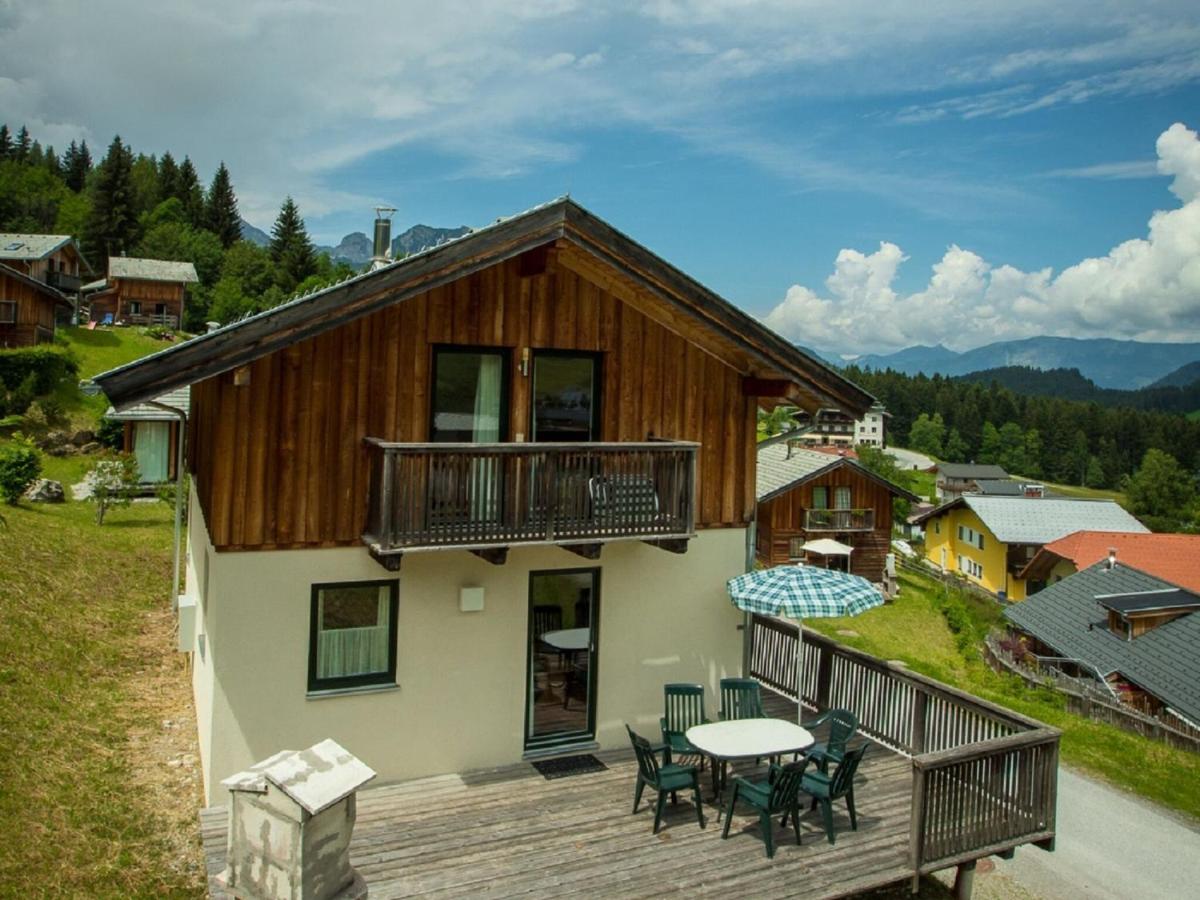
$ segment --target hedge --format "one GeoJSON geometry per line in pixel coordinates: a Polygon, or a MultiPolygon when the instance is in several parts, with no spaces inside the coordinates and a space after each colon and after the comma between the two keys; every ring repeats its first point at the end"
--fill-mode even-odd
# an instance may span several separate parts
{"type": "Polygon", "coordinates": [[[51,346],[42,345],[33,347],[0,350],[0,385],[10,391],[18,390],[32,375],[34,394],[39,396],[51,393],[63,378],[75,376],[78,372],[78,362],[68,350],[51,346]]]}

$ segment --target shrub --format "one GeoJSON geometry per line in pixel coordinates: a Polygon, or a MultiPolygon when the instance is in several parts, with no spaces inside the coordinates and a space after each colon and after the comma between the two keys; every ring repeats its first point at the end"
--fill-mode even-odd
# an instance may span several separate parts
{"type": "Polygon", "coordinates": [[[41,471],[41,461],[38,452],[26,441],[19,439],[0,450],[0,498],[10,505],[15,505],[25,491],[38,477],[41,471]]]}
{"type": "Polygon", "coordinates": [[[113,507],[130,505],[138,485],[138,470],[135,458],[128,454],[114,454],[98,461],[88,474],[92,485],[92,494],[90,498],[97,506],[96,523],[101,525],[108,510],[113,507]]]}
{"type": "Polygon", "coordinates": [[[96,432],[96,440],[108,449],[119,451],[124,447],[124,422],[107,418],[102,418],[96,432]]]}
{"type": "Polygon", "coordinates": [[[65,378],[75,376],[78,372],[78,363],[69,351],[50,345],[41,345],[34,347],[0,350],[0,382],[8,391],[14,391],[27,384],[32,393],[31,398],[52,392],[59,382],[65,378]]]}
{"type": "Polygon", "coordinates": [[[173,341],[175,336],[173,329],[163,325],[154,325],[146,328],[144,333],[149,337],[160,340],[173,341]]]}

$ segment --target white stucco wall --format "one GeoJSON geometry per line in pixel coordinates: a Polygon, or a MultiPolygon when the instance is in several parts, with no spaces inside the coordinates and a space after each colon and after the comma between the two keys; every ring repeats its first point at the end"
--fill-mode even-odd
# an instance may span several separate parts
{"type": "MultiPolygon", "coordinates": [[[[703,531],[681,556],[635,541],[606,544],[600,560],[590,561],[557,547],[511,549],[507,563],[497,567],[461,550],[407,554],[399,574],[397,689],[311,698],[306,693],[312,583],[392,578],[362,547],[211,554],[208,599],[199,630],[206,634],[205,660],[195,654],[195,690],[200,729],[207,799],[211,803],[227,802],[218,781],[282,749],[300,749],[330,736],[375,769],[382,782],[519,761],[524,750],[529,571],[596,567],[600,569],[596,735],[602,748],[626,744],[625,722],[652,736],[657,732],[665,681],[700,681],[710,689],[709,704],[715,717],[718,679],[740,673],[742,648],[741,617],[725,593],[725,580],[745,570],[745,529],[703,531]],[[484,586],[485,610],[473,614],[458,611],[459,588],[484,586]]],[[[199,579],[198,559],[189,562],[189,584],[199,579]]],[[[200,523],[192,531],[193,549],[204,536],[200,523]]],[[[203,523],[196,508],[191,522],[203,523]]]]}

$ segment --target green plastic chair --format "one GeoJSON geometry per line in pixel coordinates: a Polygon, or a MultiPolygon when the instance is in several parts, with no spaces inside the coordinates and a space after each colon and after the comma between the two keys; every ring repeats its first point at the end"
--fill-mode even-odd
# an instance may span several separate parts
{"type": "Polygon", "coordinates": [[[703,769],[704,758],[702,752],[687,740],[686,731],[695,725],[708,723],[704,709],[704,690],[701,684],[693,684],[673,683],[664,685],[665,713],[660,720],[663,742],[669,748],[671,755],[686,756],[698,756],[700,760],[700,768],[703,769]]]}
{"type": "MultiPolygon", "coordinates": [[[[867,748],[865,744],[853,750],[846,751],[832,777],[820,770],[804,771],[800,788],[812,797],[811,809],[820,805],[822,817],[828,841],[831,845],[835,843],[832,808],[833,801],[843,798],[846,800],[852,830],[857,830],[856,812],[854,798],[854,777],[867,748]]],[[[806,757],[805,767],[811,758],[806,757]]]]}
{"type": "Polygon", "coordinates": [[[685,766],[669,763],[669,748],[664,745],[654,746],[649,741],[637,734],[627,725],[627,729],[638,762],[638,772],[633,809],[636,815],[645,786],[649,786],[658,793],[653,831],[658,834],[666,798],[669,793],[673,803],[677,803],[677,791],[691,788],[700,828],[706,827],[700,794],[698,772],[695,766],[685,766]],[[657,752],[664,752],[664,763],[660,767],[657,752]]]}
{"type": "Polygon", "coordinates": [[[809,722],[802,723],[804,728],[812,729],[829,722],[829,733],[825,742],[815,744],[806,752],[806,756],[814,761],[822,772],[828,772],[828,765],[831,761],[837,764],[841,763],[846,752],[846,745],[856,732],[859,724],[857,717],[847,709],[832,709],[809,722]]]}
{"type": "Polygon", "coordinates": [[[736,720],[766,717],[763,709],[759,683],[753,678],[722,678],[720,682],[720,715],[723,720],[736,720]]]}
{"type": "Polygon", "coordinates": [[[741,777],[735,777],[728,804],[722,838],[727,839],[736,801],[740,799],[758,810],[761,830],[768,858],[774,857],[775,847],[771,816],[782,812],[781,827],[786,827],[788,817],[791,816],[798,847],[801,841],[799,826],[799,795],[806,762],[800,763],[790,763],[785,766],[771,765],[767,782],[754,782],[741,777]]]}

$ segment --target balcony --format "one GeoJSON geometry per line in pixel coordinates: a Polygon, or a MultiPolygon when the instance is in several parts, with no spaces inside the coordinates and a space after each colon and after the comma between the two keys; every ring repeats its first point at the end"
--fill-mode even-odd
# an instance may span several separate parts
{"type": "Polygon", "coordinates": [[[82,284],[82,280],[79,276],[57,271],[50,271],[45,274],[45,282],[50,286],[55,288],[64,293],[73,293],[79,291],[82,284]]]}
{"type": "Polygon", "coordinates": [[[848,532],[872,531],[875,527],[875,509],[808,509],[805,514],[805,530],[809,532],[817,531],[848,532]]]}
{"type": "Polygon", "coordinates": [[[465,548],[494,563],[502,563],[510,545],[561,544],[588,558],[597,558],[601,543],[629,539],[644,540],[680,553],[694,534],[696,454],[699,444],[669,441],[636,443],[393,443],[366,438],[372,459],[367,528],[363,537],[374,558],[393,571],[405,552],[465,548]]]}

